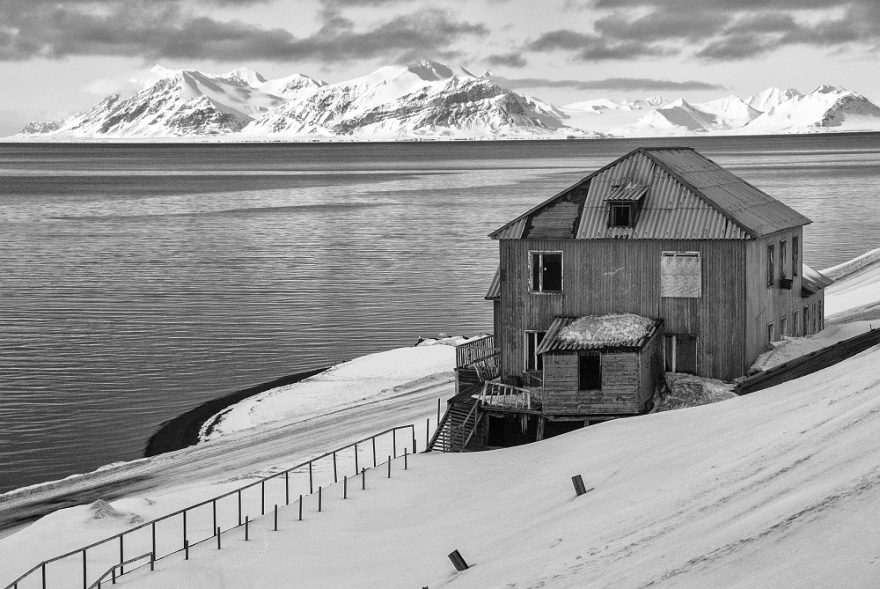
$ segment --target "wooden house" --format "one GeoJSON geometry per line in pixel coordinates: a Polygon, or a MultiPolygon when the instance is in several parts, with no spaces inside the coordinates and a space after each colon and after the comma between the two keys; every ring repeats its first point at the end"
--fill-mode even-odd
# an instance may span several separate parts
{"type": "MultiPolygon", "coordinates": [[[[481,413],[497,417],[514,412],[537,419],[534,439],[540,437],[548,422],[571,420],[583,423],[645,412],[664,371],[688,372],[702,376],[730,380],[744,375],[757,356],[770,348],[770,343],[788,335],[808,335],[823,329],[823,289],[828,279],[802,265],[803,228],[810,220],[690,148],[638,148],[589,175],[490,234],[499,242],[500,264],[487,296],[494,304],[494,340],[482,342],[482,374],[475,374],[474,363],[459,363],[459,395],[450,403],[468,406],[468,387],[483,381],[483,400],[458,418],[458,430],[469,433],[448,443],[490,442],[489,419],[480,419],[481,413]],[[608,346],[569,348],[559,344],[559,331],[581,318],[633,314],[653,323],[653,335],[625,346],[610,341],[608,346]],[[509,397],[506,403],[497,402],[501,390],[509,397]]],[[[525,438],[530,427],[521,422],[525,438]]]]}

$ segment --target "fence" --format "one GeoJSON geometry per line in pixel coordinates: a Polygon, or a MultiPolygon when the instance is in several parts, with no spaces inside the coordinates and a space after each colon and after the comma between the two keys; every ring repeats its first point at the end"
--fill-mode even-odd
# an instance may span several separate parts
{"type": "Polygon", "coordinates": [[[81,579],[82,589],[97,587],[109,576],[123,575],[129,563],[148,558],[151,568],[155,561],[185,551],[200,543],[219,538],[222,531],[240,527],[257,514],[266,515],[266,505],[291,505],[291,497],[299,496],[300,510],[302,506],[301,496],[313,494],[324,485],[337,482],[345,477],[352,465],[351,474],[361,474],[363,468],[378,466],[377,456],[395,457],[417,452],[416,430],[413,424],[391,428],[223,494],[134,527],[111,537],[39,563],[6,586],[6,589],[47,588],[51,582],[73,587],[80,585],[71,579],[81,579]],[[397,435],[408,430],[410,435],[397,435]],[[341,466],[350,464],[343,472],[341,466]]]}

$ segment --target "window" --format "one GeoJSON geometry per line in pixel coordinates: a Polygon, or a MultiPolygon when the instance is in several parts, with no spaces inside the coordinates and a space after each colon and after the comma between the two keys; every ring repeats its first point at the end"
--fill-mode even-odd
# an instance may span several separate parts
{"type": "Polygon", "coordinates": [[[525,360],[524,365],[526,371],[539,371],[543,370],[543,360],[542,356],[535,353],[544,338],[546,332],[530,331],[525,331],[525,337],[526,341],[525,346],[525,360]]]}
{"type": "Polygon", "coordinates": [[[817,319],[818,327],[817,331],[821,331],[824,327],[824,315],[822,307],[822,302],[818,300],[816,304],[817,306],[817,319]]]}
{"type": "Polygon", "coordinates": [[[579,356],[579,390],[601,390],[602,386],[601,357],[599,354],[587,354],[579,356]]]}
{"type": "Polygon", "coordinates": [[[664,344],[665,371],[696,374],[697,368],[697,337],[689,335],[664,335],[664,344]]]}
{"type": "Polygon", "coordinates": [[[792,240],[792,276],[797,276],[799,273],[800,264],[799,261],[799,237],[793,235],[792,240]]]}
{"type": "Polygon", "coordinates": [[[779,322],[779,338],[781,339],[788,335],[787,330],[787,316],[781,316],[779,322]]]}
{"type": "Polygon", "coordinates": [[[773,287],[775,280],[774,257],[774,244],[769,244],[767,247],[767,287],[773,287]]]}
{"type": "Polygon", "coordinates": [[[811,333],[810,328],[810,310],[809,306],[803,306],[803,335],[808,335],[811,333]]]}
{"type": "Polygon", "coordinates": [[[767,324],[767,342],[769,343],[774,341],[774,322],[773,324],[772,322],[767,324]]]}
{"type": "Polygon", "coordinates": [[[796,336],[803,335],[798,332],[800,326],[799,315],[799,311],[795,310],[792,315],[792,325],[791,323],[792,331],[792,335],[796,336]]]}
{"type": "Polygon", "coordinates": [[[780,278],[788,278],[788,269],[787,246],[787,241],[781,241],[779,245],[780,247],[779,253],[780,259],[780,278]]]}
{"type": "Polygon", "coordinates": [[[530,260],[531,266],[531,292],[540,293],[557,293],[562,291],[562,252],[531,252],[530,260]]]}
{"type": "Polygon", "coordinates": [[[609,227],[632,227],[634,223],[633,207],[632,204],[626,203],[610,203],[610,210],[609,227]]]}
{"type": "Polygon", "coordinates": [[[661,269],[660,273],[661,285],[661,297],[680,298],[701,298],[701,261],[700,252],[674,251],[663,251],[661,255],[661,269]]]}

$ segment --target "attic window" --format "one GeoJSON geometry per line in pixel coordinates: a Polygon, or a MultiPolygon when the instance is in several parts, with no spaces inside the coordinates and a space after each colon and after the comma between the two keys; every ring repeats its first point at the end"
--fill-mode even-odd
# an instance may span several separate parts
{"type": "Polygon", "coordinates": [[[634,224],[634,207],[632,203],[610,203],[610,214],[609,227],[632,227],[634,224]]]}

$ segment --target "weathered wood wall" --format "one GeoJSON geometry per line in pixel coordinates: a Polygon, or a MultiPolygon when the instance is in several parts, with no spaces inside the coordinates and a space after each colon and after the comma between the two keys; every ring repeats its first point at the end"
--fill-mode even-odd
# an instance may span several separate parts
{"type": "Polygon", "coordinates": [[[642,240],[502,239],[500,243],[501,280],[501,300],[498,344],[502,351],[502,375],[520,375],[524,365],[524,330],[546,330],[556,316],[576,316],[630,312],[664,320],[663,331],[668,334],[690,334],[698,337],[698,371],[701,375],[730,379],[742,375],[747,367],[744,329],[746,309],[745,288],[746,242],[737,240],[642,240]],[[697,299],[660,297],[660,260],[662,251],[700,251],[702,267],[702,296],[697,299]],[[528,259],[530,250],[563,251],[563,292],[558,294],[529,293],[528,259]]]}
{"type": "Polygon", "coordinates": [[[659,330],[657,330],[641,351],[639,355],[640,380],[639,385],[639,412],[646,410],[648,401],[653,397],[656,385],[660,383],[664,377],[664,372],[662,346],[662,337],[659,330]]]}
{"type": "Polygon", "coordinates": [[[544,414],[553,415],[629,414],[640,412],[639,401],[640,381],[639,356],[638,352],[601,353],[602,390],[579,391],[579,355],[574,352],[545,353],[543,408],[544,414]]]}

